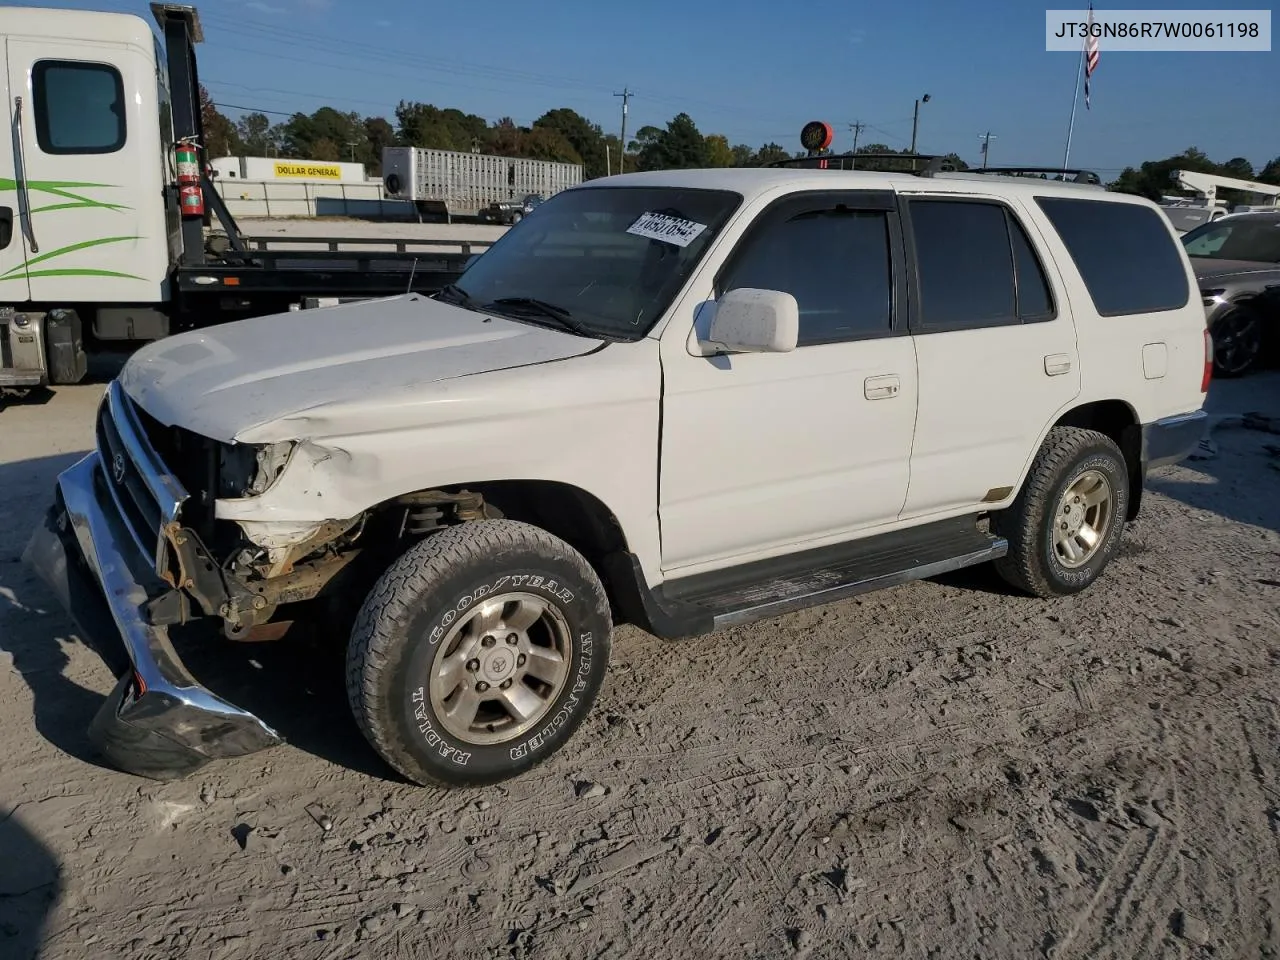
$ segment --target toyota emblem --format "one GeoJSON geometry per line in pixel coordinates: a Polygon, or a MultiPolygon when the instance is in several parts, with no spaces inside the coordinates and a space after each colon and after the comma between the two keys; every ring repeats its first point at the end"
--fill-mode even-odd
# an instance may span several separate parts
{"type": "Polygon", "coordinates": [[[114,455],[112,462],[112,477],[117,485],[123,484],[125,479],[127,466],[125,458],[120,452],[114,455]]]}

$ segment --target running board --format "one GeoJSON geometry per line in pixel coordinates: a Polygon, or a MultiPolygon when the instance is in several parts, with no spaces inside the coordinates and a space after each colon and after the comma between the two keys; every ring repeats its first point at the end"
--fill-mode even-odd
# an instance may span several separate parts
{"type": "Polygon", "coordinates": [[[856,541],[667,582],[657,590],[639,598],[646,616],[640,625],[661,637],[689,636],[777,616],[916,580],[937,576],[1004,556],[1008,550],[1008,540],[977,529],[975,517],[962,517],[864,538],[856,541]]]}

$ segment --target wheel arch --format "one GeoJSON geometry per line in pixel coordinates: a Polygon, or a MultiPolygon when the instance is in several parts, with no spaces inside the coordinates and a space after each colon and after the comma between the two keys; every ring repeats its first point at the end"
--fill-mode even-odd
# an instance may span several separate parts
{"type": "MultiPolygon", "coordinates": [[[[632,619],[619,610],[631,611],[630,599],[637,589],[647,590],[647,584],[632,582],[638,571],[630,562],[631,550],[624,527],[614,512],[596,495],[580,487],[560,481],[532,479],[450,484],[444,491],[451,494],[465,492],[478,495],[504,517],[535,526],[563,540],[583,556],[603,582],[617,621],[632,619]]],[[[393,508],[402,497],[382,504],[380,508],[393,508]]]]}
{"type": "Polygon", "coordinates": [[[1055,427],[1074,427],[1099,431],[1116,443],[1124,457],[1130,484],[1130,494],[1126,517],[1127,521],[1135,520],[1139,514],[1144,476],[1142,457],[1142,433],[1141,422],[1134,408],[1128,402],[1118,399],[1104,399],[1079,404],[1064,413],[1046,429],[1045,434],[1055,427]]]}

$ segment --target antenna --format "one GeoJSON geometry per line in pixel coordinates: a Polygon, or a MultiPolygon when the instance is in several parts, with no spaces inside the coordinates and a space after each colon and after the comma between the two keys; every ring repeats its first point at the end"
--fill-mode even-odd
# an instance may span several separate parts
{"type": "Polygon", "coordinates": [[[406,293],[412,293],[413,282],[416,274],[416,267],[419,259],[415,257],[411,266],[411,270],[406,293]]]}

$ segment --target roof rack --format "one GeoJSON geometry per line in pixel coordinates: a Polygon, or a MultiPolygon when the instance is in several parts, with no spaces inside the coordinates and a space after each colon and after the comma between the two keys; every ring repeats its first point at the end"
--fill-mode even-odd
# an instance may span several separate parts
{"type": "Polygon", "coordinates": [[[1097,185],[1102,185],[1102,179],[1092,171],[1082,169],[1055,167],[1020,167],[990,167],[974,169],[968,172],[990,175],[1025,177],[1097,185]]]}
{"type": "Polygon", "coordinates": [[[885,153],[846,153],[841,154],[821,154],[770,162],[767,167],[786,167],[812,169],[858,170],[862,171],[910,173],[925,178],[952,168],[941,155],[885,153]]]}

